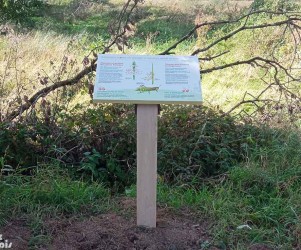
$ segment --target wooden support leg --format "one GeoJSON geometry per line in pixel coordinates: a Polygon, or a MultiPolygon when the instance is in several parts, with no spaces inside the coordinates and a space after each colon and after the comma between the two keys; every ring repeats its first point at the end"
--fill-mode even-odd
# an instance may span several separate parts
{"type": "Polygon", "coordinates": [[[156,205],[157,183],[157,125],[158,105],[149,105],[139,104],[137,107],[137,226],[156,227],[156,205]]]}

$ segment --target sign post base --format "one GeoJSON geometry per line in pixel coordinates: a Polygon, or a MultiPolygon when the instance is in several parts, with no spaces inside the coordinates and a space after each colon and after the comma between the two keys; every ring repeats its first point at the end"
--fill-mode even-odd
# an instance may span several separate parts
{"type": "Polygon", "coordinates": [[[156,227],[156,206],[157,184],[157,125],[158,105],[137,104],[137,109],[137,225],[140,226],[150,227],[152,228],[156,227]]]}

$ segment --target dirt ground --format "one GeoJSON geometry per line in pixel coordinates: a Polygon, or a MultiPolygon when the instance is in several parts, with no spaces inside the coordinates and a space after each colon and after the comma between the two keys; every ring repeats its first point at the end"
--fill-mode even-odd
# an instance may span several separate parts
{"type": "MultiPolygon", "coordinates": [[[[176,213],[166,208],[158,208],[157,221],[157,227],[152,229],[140,227],[136,227],[135,200],[131,198],[123,198],[119,200],[120,205],[120,209],[118,213],[110,213],[94,216],[79,218],[71,218],[51,219],[44,222],[44,232],[51,240],[47,245],[43,244],[38,245],[31,243],[33,235],[28,221],[22,220],[14,220],[4,226],[0,230],[3,240],[7,240],[13,244],[11,249],[16,250],[38,249],[43,250],[116,250],[184,250],[205,249],[209,250],[226,249],[209,245],[213,238],[209,233],[210,225],[209,221],[197,219],[190,211],[183,210],[176,213]]],[[[272,248],[262,244],[254,244],[247,249],[252,250],[272,250],[272,248]]]]}
{"type": "MultiPolygon", "coordinates": [[[[136,225],[135,210],[135,200],[126,198],[120,201],[122,207],[121,212],[104,214],[97,216],[79,219],[75,218],[54,219],[46,221],[44,226],[46,233],[52,240],[48,246],[40,246],[36,249],[71,250],[97,250],[104,249],[108,250],[115,249],[124,249],[128,250],[141,249],[153,250],[158,249],[162,250],[167,249],[174,250],[181,249],[199,249],[210,240],[210,236],[208,232],[208,222],[198,220],[193,218],[192,215],[184,212],[180,214],[173,213],[165,208],[159,208],[157,218],[157,227],[153,229],[138,227],[136,225]]],[[[32,236],[27,222],[23,220],[14,220],[0,230],[3,235],[3,239],[6,239],[13,244],[11,249],[22,250],[29,249],[29,243],[32,236]]],[[[209,248],[213,250],[218,248],[209,248]]]]}
{"type": "MultiPolygon", "coordinates": [[[[211,223],[207,220],[198,219],[188,210],[183,210],[176,213],[165,208],[158,208],[157,221],[157,228],[145,228],[136,226],[136,204],[134,199],[130,198],[123,198],[119,200],[120,205],[120,209],[118,213],[110,213],[81,218],[74,217],[70,218],[62,218],[50,219],[44,222],[44,234],[51,239],[46,245],[42,240],[39,245],[32,242],[33,235],[28,221],[19,219],[7,223],[5,227],[0,228],[0,237],[2,233],[2,242],[6,240],[12,244],[12,250],[29,250],[33,249],[46,250],[111,250],[115,249],[122,250],[180,250],[207,249],[214,250],[222,248],[209,245],[214,237],[209,233],[211,223]]],[[[263,244],[254,244],[247,249],[252,250],[271,250],[274,249],[263,244]]]]}

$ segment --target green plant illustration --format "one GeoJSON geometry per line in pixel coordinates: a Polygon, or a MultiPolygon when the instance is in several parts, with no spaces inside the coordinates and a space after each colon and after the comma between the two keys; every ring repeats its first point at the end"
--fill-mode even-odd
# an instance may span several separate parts
{"type": "Polygon", "coordinates": [[[132,64],[133,74],[133,80],[135,80],[136,67],[136,63],[134,60],[132,64]]]}
{"type": "Polygon", "coordinates": [[[152,70],[151,74],[152,82],[152,86],[154,83],[154,74],[155,76],[154,72],[153,63],[152,64],[152,70]]]}
{"type": "Polygon", "coordinates": [[[155,81],[156,80],[160,80],[156,78],[155,79],[155,75],[154,66],[152,62],[152,67],[150,73],[149,71],[143,79],[147,81],[151,81],[151,84],[154,85],[155,81]]]}

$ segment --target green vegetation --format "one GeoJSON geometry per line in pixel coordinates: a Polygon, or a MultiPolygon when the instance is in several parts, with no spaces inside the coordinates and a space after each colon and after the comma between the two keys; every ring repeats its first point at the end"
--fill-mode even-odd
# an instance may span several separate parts
{"type": "Polygon", "coordinates": [[[5,21],[12,20],[18,22],[28,22],[30,18],[34,15],[36,15],[38,10],[43,6],[43,2],[40,0],[1,0],[0,3],[0,15],[1,15],[0,19],[1,21],[5,21]]]}
{"type": "MultiPolygon", "coordinates": [[[[32,233],[31,241],[27,244],[32,248],[48,243],[50,239],[44,224],[46,220],[60,218],[62,215],[70,217],[76,215],[78,218],[82,216],[102,213],[115,208],[110,198],[110,192],[104,185],[98,182],[92,182],[88,183],[80,179],[74,177],[56,164],[48,164],[37,167],[31,169],[30,175],[24,175],[23,169],[19,169],[11,175],[1,175],[0,188],[0,200],[1,204],[0,217],[0,224],[3,225],[13,218],[23,219],[27,220],[32,233]]],[[[4,166],[2,173],[11,170],[4,166]]]]}
{"type": "Polygon", "coordinates": [[[95,182],[87,183],[82,180],[73,178],[61,168],[57,167],[55,164],[51,164],[51,167],[42,165],[38,168],[33,169],[32,176],[22,174],[21,169],[17,170],[21,173],[15,173],[14,175],[2,176],[1,187],[1,219],[7,218],[9,215],[15,217],[24,214],[31,214],[33,217],[36,212],[43,214],[46,216],[54,215],[58,215],[62,213],[66,213],[70,214],[75,213],[83,213],[86,211],[99,212],[107,209],[109,205],[108,198],[110,197],[108,189],[101,184],[95,182]]]}
{"type": "MultiPolygon", "coordinates": [[[[136,160],[136,119],[133,105],[90,104],[90,88],[95,74],[91,73],[77,84],[57,90],[40,101],[21,118],[12,122],[3,119],[11,106],[25,103],[35,90],[55,81],[68,78],[90,63],[89,51],[100,52],[112,35],[108,28],[121,10],[121,1],[81,1],[73,0],[25,1],[0,1],[0,12],[3,16],[2,24],[16,30],[0,37],[0,226],[19,216],[28,220],[33,233],[31,247],[50,241],[43,224],[49,217],[87,216],[118,208],[114,202],[117,196],[135,196],[136,160]],[[16,9],[21,6],[22,16],[16,9]],[[23,95],[16,98],[16,92],[23,95]]],[[[288,98],[291,106],[275,105],[257,106],[250,102],[238,108],[236,113],[224,114],[240,101],[246,91],[255,96],[268,84],[259,80],[267,75],[265,70],[248,64],[216,71],[202,76],[204,106],[163,105],[159,118],[158,155],[158,199],[161,206],[167,205],[176,213],[188,208],[198,218],[209,220],[212,239],[207,245],[207,249],[213,246],[223,249],[246,249],[257,242],[275,249],[298,249],[301,244],[301,168],[300,103],[288,98]],[[244,110],[247,116],[234,116],[244,110]]],[[[204,2],[191,0],[189,4],[183,0],[175,4],[165,1],[147,2],[134,12],[128,46],[121,48],[125,53],[148,54],[159,54],[184,35],[198,22],[238,17],[243,11],[243,7],[239,10],[220,11],[226,7],[217,1],[198,12],[204,2]]],[[[295,49],[286,37],[279,38],[282,31],[278,26],[264,30],[247,30],[219,44],[201,56],[208,58],[229,49],[228,53],[211,61],[204,61],[201,67],[230,63],[261,55],[271,59],[271,50],[288,64],[287,56],[295,49]]],[[[209,43],[236,28],[239,24],[226,24],[198,30],[193,36],[173,50],[176,54],[187,55],[203,44],[209,43]]],[[[285,8],[292,10],[299,8],[293,1],[256,0],[252,4],[254,9],[268,8],[279,12],[285,8]]],[[[252,25],[270,22],[271,15],[263,13],[247,19],[252,25]]],[[[265,98],[276,97],[275,90],[266,93],[265,98]]],[[[116,53],[121,49],[116,46],[109,52],[116,53]]],[[[285,79],[284,75],[279,72],[279,79],[285,79]]],[[[141,87],[136,91],[150,91],[141,87]]],[[[301,88],[291,89],[297,94],[301,88]]]]}
{"type": "MultiPolygon", "coordinates": [[[[252,147],[249,153],[245,154],[245,159],[243,163],[235,165],[228,171],[214,177],[202,179],[202,183],[197,189],[193,182],[178,183],[171,186],[161,181],[158,187],[158,200],[162,205],[166,204],[170,207],[176,209],[190,208],[201,217],[210,217],[212,221],[212,230],[214,238],[210,244],[212,246],[226,246],[230,249],[247,249],[251,244],[264,243],[273,249],[292,249],[300,245],[301,225],[300,221],[301,205],[300,201],[301,197],[301,143],[299,135],[293,132],[277,130],[273,131],[261,130],[262,140],[267,140],[266,145],[252,147]]],[[[127,195],[135,196],[135,185],[126,190],[127,195]]]]}

